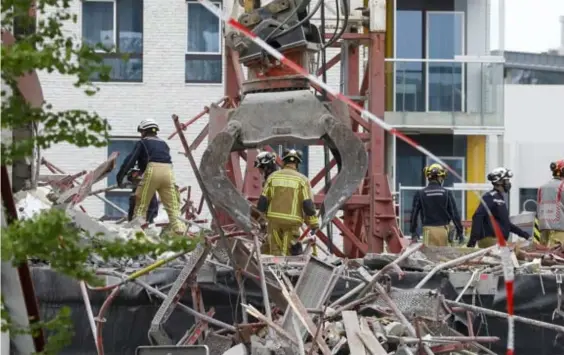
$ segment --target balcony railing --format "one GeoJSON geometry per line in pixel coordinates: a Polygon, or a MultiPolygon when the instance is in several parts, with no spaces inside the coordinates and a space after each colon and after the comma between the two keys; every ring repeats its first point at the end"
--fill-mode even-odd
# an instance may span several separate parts
{"type": "Polygon", "coordinates": [[[395,125],[436,126],[482,126],[497,127],[503,125],[503,63],[497,62],[468,62],[449,60],[434,60],[386,59],[386,70],[387,98],[386,107],[386,117],[389,122],[395,125]]]}

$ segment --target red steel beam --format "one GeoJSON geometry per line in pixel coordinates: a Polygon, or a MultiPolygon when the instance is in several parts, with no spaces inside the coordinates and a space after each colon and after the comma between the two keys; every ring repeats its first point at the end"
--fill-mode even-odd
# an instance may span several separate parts
{"type": "MultiPolygon", "coordinates": [[[[30,269],[27,262],[22,262],[17,268],[27,313],[29,318],[29,325],[37,324],[40,320],[39,306],[36,297],[30,269]]],[[[9,175],[6,166],[2,165],[1,168],[1,177],[0,181],[2,202],[6,210],[6,216],[7,224],[12,224],[18,220],[17,211],[10,183],[9,175]]],[[[31,335],[34,343],[35,350],[38,352],[43,352],[45,345],[45,340],[43,328],[39,328],[35,333],[31,335]]]]}
{"type": "Polygon", "coordinates": [[[341,54],[340,52],[337,54],[328,61],[327,61],[325,66],[321,66],[317,71],[316,74],[317,76],[321,76],[324,72],[329,70],[338,63],[340,62],[341,58],[341,54]]]}
{"type": "MultiPolygon", "coordinates": [[[[386,192],[382,186],[377,185],[377,180],[381,180],[382,176],[386,179],[385,172],[385,154],[386,150],[385,137],[385,130],[372,121],[370,131],[371,135],[370,150],[370,163],[369,168],[371,184],[369,185],[370,197],[371,197],[369,215],[374,219],[370,222],[367,241],[370,251],[378,253],[384,251],[384,235],[388,226],[379,216],[383,211],[384,208],[378,203],[376,199],[385,195],[386,192]]],[[[385,110],[385,32],[372,32],[370,35],[368,78],[368,93],[369,97],[368,106],[369,111],[380,117],[384,118],[385,110]]],[[[387,194],[391,194],[388,188],[387,194]]]]}

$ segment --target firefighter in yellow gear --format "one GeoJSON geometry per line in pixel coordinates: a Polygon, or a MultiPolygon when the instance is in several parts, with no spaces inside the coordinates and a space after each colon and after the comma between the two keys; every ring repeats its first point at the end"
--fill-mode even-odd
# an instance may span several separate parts
{"type": "Polygon", "coordinates": [[[564,159],[550,163],[550,169],[554,178],[539,188],[537,200],[537,216],[541,237],[541,243],[549,247],[553,247],[559,244],[564,245],[564,159]]]}
{"type": "Polygon", "coordinates": [[[311,186],[307,177],[296,170],[302,161],[302,154],[299,150],[291,149],[285,149],[282,157],[283,169],[273,172],[267,179],[257,205],[257,209],[267,217],[267,238],[260,249],[263,253],[277,256],[298,255],[303,253],[302,245],[299,241],[300,229],[304,222],[309,226],[313,233],[319,228],[319,224],[313,200],[311,186]]]}

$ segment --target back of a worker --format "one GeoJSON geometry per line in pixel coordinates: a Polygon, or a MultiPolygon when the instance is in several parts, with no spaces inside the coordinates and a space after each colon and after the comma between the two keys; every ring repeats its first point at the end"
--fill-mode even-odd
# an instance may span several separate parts
{"type": "Polygon", "coordinates": [[[270,174],[265,184],[257,206],[258,210],[265,215],[268,222],[267,231],[267,238],[261,249],[263,253],[274,255],[296,255],[301,253],[301,243],[296,243],[300,235],[300,228],[304,222],[313,230],[318,229],[318,221],[313,200],[311,188],[308,178],[297,171],[299,165],[302,161],[302,155],[300,151],[286,149],[282,157],[284,168],[270,174]]]}
{"type": "Polygon", "coordinates": [[[551,163],[550,168],[552,172],[553,179],[541,187],[538,192],[537,205],[537,218],[539,222],[539,228],[541,232],[541,243],[551,247],[556,245],[557,243],[564,244],[564,159],[551,163]]]}
{"type": "Polygon", "coordinates": [[[433,164],[423,170],[428,181],[428,186],[417,192],[413,200],[410,229],[411,234],[415,239],[419,239],[417,234],[418,218],[421,214],[423,229],[423,241],[425,245],[432,246],[448,246],[449,242],[453,241],[451,230],[451,221],[456,229],[456,235],[459,243],[463,241],[463,230],[460,217],[453,194],[442,186],[447,176],[447,171],[439,164],[433,164]]]}
{"type": "Polygon", "coordinates": [[[136,195],[134,221],[144,222],[152,198],[157,191],[169,219],[169,226],[170,230],[178,234],[182,234],[186,231],[186,226],[178,220],[180,213],[179,195],[175,183],[174,174],[172,168],[172,161],[168,144],[157,136],[157,132],[160,130],[158,124],[152,119],[142,120],[137,129],[141,135],[141,139],[136,144],[133,150],[126,158],[116,177],[119,185],[123,185],[123,181],[125,174],[137,164],[143,175],[139,184],[136,190],[136,195]]]}

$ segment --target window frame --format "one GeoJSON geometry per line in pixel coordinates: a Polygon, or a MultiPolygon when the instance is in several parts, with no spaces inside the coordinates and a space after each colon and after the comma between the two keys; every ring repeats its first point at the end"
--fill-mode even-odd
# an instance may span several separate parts
{"type": "MultiPolygon", "coordinates": [[[[219,52],[194,52],[188,50],[188,39],[190,28],[188,21],[189,15],[189,9],[190,5],[198,5],[203,7],[199,1],[193,0],[186,0],[186,23],[187,25],[186,29],[185,52],[185,57],[184,61],[185,65],[185,84],[212,84],[223,85],[224,78],[223,67],[224,63],[223,46],[223,22],[218,17],[219,28],[218,39],[219,43],[219,52]],[[221,67],[221,76],[219,81],[211,80],[186,80],[186,62],[189,60],[210,60],[208,59],[215,60],[220,59],[221,67]]],[[[222,1],[212,1],[213,4],[221,8],[222,4],[222,1]]]]}
{"type": "MultiPolygon", "coordinates": [[[[445,60],[445,64],[453,64],[453,71],[452,76],[454,79],[454,65],[460,64],[461,70],[461,75],[460,112],[466,112],[466,67],[465,63],[459,63],[454,60],[454,58],[430,58],[430,42],[433,40],[430,35],[430,25],[433,15],[461,17],[460,32],[461,30],[460,54],[454,54],[454,56],[459,55],[466,55],[466,13],[463,11],[426,11],[424,22],[425,40],[424,47],[426,60],[431,59],[445,60]]],[[[431,110],[430,96],[431,86],[431,67],[434,63],[426,61],[425,66],[425,112],[445,112],[441,110],[431,110]]],[[[459,112],[455,110],[451,107],[454,112],[459,112]]],[[[453,106],[454,104],[454,94],[453,96],[453,106]]],[[[456,84],[452,83],[453,88],[456,84]]]]}
{"type": "MultiPolygon", "coordinates": [[[[110,145],[112,141],[131,141],[136,142],[140,137],[128,136],[114,136],[109,138],[109,142],[107,152],[108,156],[114,152],[109,150],[110,149],[110,145]]],[[[117,188],[110,191],[106,191],[104,194],[105,198],[115,203],[115,202],[111,200],[111,195],[114,194],[116,195],[129,194],[131,193],[131,189],[127,188],[117,188]]],[[[105,202],[104,211],[104,215],[109,216],[107,212],[110,209],[116,209],[110,205],[105,202]]],[[[106,183],[109,187],[109,177],[110,176],[106,177],[106,183]]],[[[120,156],[123,152],[119,151],[120,156]]],[[[120,169],[117,166],[116,169],[120,169]]],[[[120,218],[115,218],[116,220],[120,218]]],[[[112,216],[111,219],[114,219],[112,216]]]]}
{"type": "MultiPolygon", "coordinates": [[[[121,59],[124,54],[128,54],[128,60],[134,59],[141,60],[142,68],[144,65],[143,58],[144,46],[141,53],[120,52],[119,47],[119,32],[118,9],[117,2],[120,0],[82,0],[81,13],[81,26],[83,25],[84,19],[84,4],[89,2],[91,3],[95,2],[106,3],[113,3],[113,33],[114,47],[109,51],[95,48],[95,52],[105,59],[121,59]]],[[[110,77],[108,82],[110,82],[142,83],[144,79],[143,69],[142,71],[140,80],[130,79],[118,79],[110,77]]],[[[144,32],[145,28],[144,23],[144,18],[142,18],[142,35],[144,41],[144,32]]],[[[144,8],[144,0],[134,0],[140,2],[143,10],[144,8]]],[[[103,81],[97,79],[90,79],[91,81],[99,83],[103,81]]],[[[83,33],[81,33],[81,40],[83,40],[83,33]]]]}

